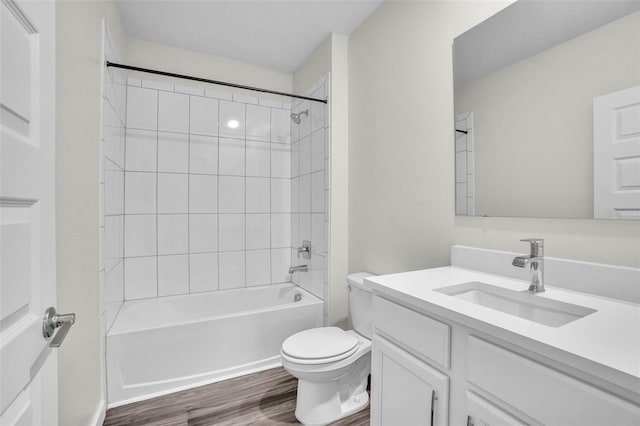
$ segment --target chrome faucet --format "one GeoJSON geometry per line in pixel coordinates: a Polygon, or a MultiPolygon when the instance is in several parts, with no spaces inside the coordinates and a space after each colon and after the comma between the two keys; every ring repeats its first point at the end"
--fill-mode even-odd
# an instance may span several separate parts
{"type": "Polygon", "coordinates": [[[534,293],[544,292],[544,239],[524,239],[519,241],[530,242],[530,254],[527,256],[520,256],[513,258],[512,265],[516,267],[525,268],[529,267],[530,277],[530,283],[528,291],[534,293]]]}
{"type": "Polygon", "coordinates": [[[295,272],[307,272],[308,270],[308,266],[306,265],[300,265],[298,266],[292,266],[290,267],[288,272],[289,274],[293,274],[295,272]]]}
{"type": "Polygon", "coordinates": [[[311,245],[310,241],[306,240],[303,240],[302,245],[302,247],[298,247],[297,250],[297,258],[300,258],[301,256],[306,259],[310,259],[311,257],[311,245]]]}

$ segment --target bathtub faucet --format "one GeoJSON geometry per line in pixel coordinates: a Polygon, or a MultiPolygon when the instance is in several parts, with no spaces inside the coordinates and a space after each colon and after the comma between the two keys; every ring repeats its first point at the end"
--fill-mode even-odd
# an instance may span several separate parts
{"type": "Polygon", "coordinates": [[[289,274],[293,274],[295,272],[304,272],[308,271],[308,266],[306,265],[300,265],[298,266],[292,266],[290,267],[288,272],[289,274]]]}

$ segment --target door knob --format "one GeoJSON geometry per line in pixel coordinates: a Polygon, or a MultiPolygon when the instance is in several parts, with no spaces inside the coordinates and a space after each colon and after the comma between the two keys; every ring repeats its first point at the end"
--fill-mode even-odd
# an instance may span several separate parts
{"type": "Polygon", "coordinates": [[[49,307],[45,312],[42,329],[44,338],[47,339],[54,335],[55,328],[60,328],[55,334],[55,335],[49,344],[50,347],[59,347],[62,343],[72,325],[75,323],[75,313],[63,314],[57,314],[55,307],[49,307]]]}

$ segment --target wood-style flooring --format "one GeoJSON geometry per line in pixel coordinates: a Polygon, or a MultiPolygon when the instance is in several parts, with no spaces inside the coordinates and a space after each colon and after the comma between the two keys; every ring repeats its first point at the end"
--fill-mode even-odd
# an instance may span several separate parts
{"type": "MultiPolygon", "coordinates": [[[[282,368],[268,370],[139,402],[107,410],[104,426],[136,426],[140,425],[165,426],[254,425],[300,425],[294,415],[297,390],[297,380],[282,368]]],[[[353,415],[336,422],[333,426],[369,426],[369,407],[353,415]]]]}

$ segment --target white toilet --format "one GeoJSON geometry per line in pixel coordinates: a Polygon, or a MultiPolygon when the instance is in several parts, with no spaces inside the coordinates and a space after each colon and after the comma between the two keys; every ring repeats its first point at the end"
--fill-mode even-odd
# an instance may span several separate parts
{"type": "Polygon", "coordinates": [[[347,278],[349,290],[349,308],[354,330],[344,331],[336,327],[324,327],[311,329],[296,333],[285,340],[280,348],[283,367],[298,380],[298,387],[295,416],[304,425],[323,425],[355,413],[368,405],[369,397],[366,389],[370,372],[370,358],[372,330],[370,314],[372,309],[372,290],[364,285],[364,278],[373,274],[363,273],[349,274],[347,278]]]}

